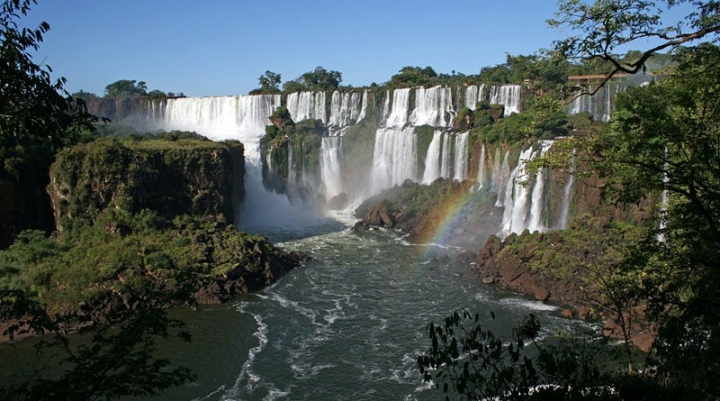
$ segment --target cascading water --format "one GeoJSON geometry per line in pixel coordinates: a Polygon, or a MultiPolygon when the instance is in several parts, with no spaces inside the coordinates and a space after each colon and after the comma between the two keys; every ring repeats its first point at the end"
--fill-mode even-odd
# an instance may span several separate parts
{"type": "Polygon", "coordinates": [[[444,178],[448,178],[451,173],[451,151],[450,140],[451,136],[449,133],[445,133],[443,137],[441,153],[440,166],[440,176],[444,178]]]}
{"type": "Polygon", "coordinates": [[[291,203],[287,196],[268,191],[263,184],[259,140],[265,133],[265,128],[269,123],[269,117],[275,109],[281,105],[281,95],[253,95],[251,96],[237,96],[169,99],[159,108],[154,111],[151,119],[147,119],[140,129],[172,131],[177,130],[194,131],[213,140],[218,141],[232,139],[241,141],[244,145],[245,163],[245,198],[240,211],[236,214],[237,226],[248,231],[258,231],[268,227],[299,227],[315,223],[321,218],[314,209],[309,209],[299,204],[295,205],[291,203]]]}
{"type": "Polygon", "coordinates": [[[327,119],[325,97],[325,92],[295,92],[297,93],[292,93],[287,96],[287,108],[293,121],[297,122],[310,119],[319,120],[325,123],[327,119]]]}
{"type": "Polygon", "coordinates": [[[516,167],[513,171],[506,185],[504,200],[505,207],[500,235],[504,237],[512,233],[521,234],[524,230],[544,232],[547,228],[543,221],[546,217],[546,207],[545,184],[548,178],[546,168],[540,168],[535,175],[534,179],[530,177],[526,169],[526,163],[539,155],[543,156],[552,147],[553,141],[540,141],[541,151],[536,151],[531,147],[521,153],[516,167]]]}
{"type": "Polygon", "coordinates": [[[465,180],[468,174],[468,142],[469,132],[456,134],[455,141],[454,172],[453,179],[460,181],[465,180]]]}
{"type": "Polygon", "coordinates": [[[486,159],[486,155],[485,144],[482,144],[480,154],[477,179],[478,186],[477,184],[477,189],[481,189],[485,187],[486,181],[486,165],[485,167],[486,159]]]}
{"type": "MultiPolygon", "coordinates": [[[[544,201],[545,197],[545,192],[544,194],[547,172],[547,168],[543,167],[536,172],[536,179],[532,191],[530,211],[529,222],[527,227],[530,232],[539,231],[545,231],[546,227],[543,223],[543,214],[545,207],[544,201]]],[[[542,141],[540,155],[541,157],[545,155],[552,145],[553,141],[542,141]]]]}
{"type": "Polygon", "coordinates": [[[499,104],[505,107],[504,115],[507,116],[513,113],[518,113],[521,111],[522,99],[522,87],[519,85],[503,85],[486,87],[485,85],[475,86],[477,85],[470,85],[466,88],[465,95],[465,106],[474,111],[478,102],[487,104],[499,104]]]}
{"type": "Polygon", "coordinates": [[[504,210],[501,233],[503,237],[513,233],[519,234],[527,227],[526,222],[527,218],[528,202],[531,189],[527,182],[528,175],[525,168],[525,162],[533,158],[535,153],[532,147],[531,147],[520,153],[518,164],[511,174],[506,186],[504,198],[504,210]]]}
{"type": "Polygon", "coordinates": [[[500,153],[500,148],[496,149],[493,168],[492,181],[493,184],[491,190],[498,194],[495,207],[504,207],[504,198],[507,180],[509,179],[510,170],[509,157],[510,153],[509,150],[505,152],[501,162],[500,153]]]}
{"type": "Polygon", "coordinates": [[[436,130],[430,143],[427,152],[425,162],[425,169],[423,174],[422,183],[427,184],[431,183],[441,176],[440,167],[440,149],[441,145],[442,131],[436,130]]]}
{"type": "Polygon", "coordinates": [[[321,169],[321,177],[324,188],[324,194],[327,202],[333,197],[342,193],[342,183],[340,171],[341,167],[340,163],[342,150],[341,143],[342,137],[323,137],[321,147],[321,157],[320,161],[321,169]]]}
{"type": "Polygon", "coordinates": [[[346,92],[334,91],[331,98],[330,116],[328,122],[328,128],[331,136],[341,136],[348,127],[358,122],[364,118],[367,105],[367,90],[361,93],[355,92],[346,92]]]}
{"type": "Polygon", "coordinates": [[[521,97],[521,85],[503,85],[501,86],[492,86],[490,92],[490,104],[501,104],[505,106],[505,110],[504,115],[507,116],[513,113],[520,113],[521,97]]]}
{"type": "Polygon", "coordinates": [[[371,176],[372,178],[372,193],[376,193],[384,189],[400,184],[406,179],[417,180],[417,153],[416,138],[412,127],[402,129],[394,128],[382,128],[377,131],[376,136],[371,176]]]}
{"type": "MultiPolygon", "coordinates": [[[[261,182],[258,139],[264,134],[269,115],[280,105],[280,96],[260,96],[190,99],[172,99],[152,112],[155,128],[192,130],[217,140],[240,139],[246,146],[246,201],[241,227],[276,234],[288,226],[299,233],[280,246],[317,256],[306,268],[294,270],[270,288],[236,299],[234,304],[188,312],[189,329],[196,330],[192,349],[180,352],[175,348],[163,351],[178,353],[182,363],[197,372],[199,379],[163,399],[242,400],[313,399],[386,399],[429,400],[438,398],[431,385],[424,384],[416,366],[417,355],[427,349],[427,337],[422,329],[429,321],[439,321],[460,305],[472,310],[497,312],[497,319],[482,321],[490,330],[509,336],[509,328],[531,311],[542,317],[552,330],[568,321],[550,313],[555,307],[506,294],[491,286],[483,286],[466,279],[465,267],[444,261],[456,259],[459,249],[411,244],[389,229],[353,234],[336,225],[318,235],[293,223],[308,208],[291,204],[285,196],[266,191],[261,182]]],[[[408,90],[394,95],[392,111],[388,100],[386,114],[387,125],[377,130],[373,158],[371,187],[375,191],[402,183],[405,178],[417,179],[417,139],[412,125],[408,126],[408,90]]],[[[523,199],[518,185],[524,176],[523,161],[532,158],[533,149],[524,150],[510,180],[510,150],[497,149],[481,147],[478,183],[506,196],[497,196],[513,216],[521,203],[527,211],[535,209],[535,189],[523,199]]],[[[467,178],[468,135],[435,130],[427,153],[423,181],[431,181],[430,177],[467,178]]],[[[343,137],[322,137],[320,149],[320,173],[326,199],[342,192],[340,165],[343,137]]],[[[338,95],[339,108],[331,107],[329,118],[337,128],[353,119],[354,99],[338,95]]],[[[316,96],[301,98],[297,95],[295,116],[315,114],[316,96]]],[[[293,179],[307,180],[306,164],[289,163],[300,167],[293,179]]],[[[290,157],[305,153],[302,142],[291,143],[290,157]]],[[[362,119],[363,107],[355,120],[362,119]]],[[[368,104],[364,93],[362,103],[368,104]]]]}
{"type": "Polygon", "coordinates": [[[410,117],[410,125],[415,126],[429,125],[435,127],[447,127],[452,120],[454,113],[452,105],[451,87],[436,86],[431,88],[427,88],[419,87],[415,88],[415,106],[410,117]]]}
{"type": "Polygon", "coordinates": [[[484,84],[479,86],[475,85],[468,85],[465,92],[465,106],[474,111],[478,102],[482,102],[486,101],[485,86],[484,84]]]}
{"type": "Polygon", "coordinates": [[[401,128],[406,126],[408,121],[410,91],[410,87],[405,89],[397,89],[393,91],[392,100],[392,105],[384,125],[387,128],[401,128]]]}

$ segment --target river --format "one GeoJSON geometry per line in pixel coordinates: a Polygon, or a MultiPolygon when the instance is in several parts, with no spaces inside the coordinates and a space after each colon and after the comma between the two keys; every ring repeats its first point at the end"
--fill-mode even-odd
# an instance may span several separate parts
{"type": "Polygon", "coordinates": [[[185,320],[194,337],[192,345],[174,345],[165,351],[176,362],[191,367],[198,376],[196,381],[185,386],[170,390],[157,399],[169,400],[430,400],[442,398],[441,393],[428,383],[423,383],[415,359],[430,345],[425,329],[430,321],[439,321],[460,307],[479,312],[486,317],[485,326],[506,335],[527,313],[537,313],[548,328],[563,323],[553,306],[537,302],[484,285],[469,273],[467,266],[453,262],[462,249],[433,245],[411,244],[399,232],[382,230],[354,234],[346,225],[329,221],[300,232],[267,233],[283,248],[304,251],[314,258],[303,267],[294,270],[273,285],[257,293],[243,296],[226,305],[194,311],[177,311],[174,316],[185,320]],[[490,311],[495,313],[496,319],[490,319],[490,311]]]}

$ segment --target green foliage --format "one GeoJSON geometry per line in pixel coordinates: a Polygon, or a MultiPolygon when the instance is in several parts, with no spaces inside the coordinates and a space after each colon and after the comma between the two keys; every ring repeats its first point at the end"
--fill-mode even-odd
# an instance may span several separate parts
{"type": "Polygon", "coordinates": [[[540,139],[553,139],[558,136],[563,136],[567,134],[565,126],[568,120],[566,108],[560,101],[549,96],[535,98],[531,104],[528,111],[530,118],[530,124],[526,127],[526,131],[529,136],[533,136],[540,139]]]}
{"type": "Polygon", "coordinates": [[[283,84],[283,91],[289,93],[303,91],[311,91],[320,92],[337,90],[342,82],[342,74],[337,71],[329,71],[322,67],[318,66],[314,70],[303,74],[295,80],[288,81],[283,84]]]}
{"type": "Polygon", "coordinates": [[[562,28],[573,33],[566,38],[555,42],[552,57],[556,60],[582,61],[598,66],[608,78],[617,73],[625,73],[632,74],[646,71],[650,60],[660,51],[676,49],[680,46],[707,38],[715,41],[720,30],[720,3],[715,0],[669,0],[664,8],[653,1],[622,0],[618,1],[598,0],[591,2],[576,0],[563,0],[559,2],[556,18],[548,21],[550,27],[562,28]],[[630,46],[637,43],[645,43],[649,38],[657,41],[653,47],[644,51],[631,52],[627,57],[621,57],[616,54],[618,48],[630,46]],[[665,25],[668,20],[680,19],[684,21],[676,25],[665,25]],[[684,15],[671,15],[676,12],[673,7],[688,4],[683,8],[678,7],[684,15]]]}
{"type": "Polygon", "coordinates": [[[268,70],[262,75],[258,79],[260,87],[249,92],[250,95],[259,94],[263,94],[280,93],[281,75],[268,70]]]}
{"type": "Polygon", "coordinates": [[[230,181],[232,174],[218,174],[223,171],[233,171],[233,160],[230,152],[233,145],[194,139],[183,139],[180,133],[168,140],[162,136],[130,137],[121,141],[114,138],[106,138],[71,148],[59,153],[50,173],[54,179],[52,189],[55,196],[58,224],[62,234],[73,235],[75,226],[82,226],[93,221],[100,211],[112,204],[134,213],[146,208],[154,209],[168,218],[181,213],[194,213],[222,219],[232,219],[232,212],[230,204],[232,183],[230,181]],[[206,177],[218,177],[223,181],[211,180],[206,177]]]}
{"type": "Polygon", "coordinates": [[[481,137],[488,143],[496,143],[501,142],[510,143],[522,141],[525,138],[527,138],[532,134],[527,130],[531,123],[531,117],[526,113],[514,113],[491,125],[482,127],[479,131],[481,137]]]}
{"type": "Polygon", "coordinates": [[[602,386],[606,377],[595,368],[596,351],[573,342],[557,338],[558,345],[541,345],[538,341],[541,334],[540,321],[533,315],[528,315],[508,338],[497,337],[492,331],[484,329],[479,314],[473,315],[464,309],[447,316],[442,324],[430,323],[427,328],[431,345],[427,352],[418,358],[418,364],[425,381],[434,381],[437,388],[442,388],[448,401],[451,393],[458,393],[464,399],[542,400],[559,399],[613,400],[619,399],[610,387],[602,386]],[[527,351],[528,346],[532,348],[533,353],[527,351]]]}
{"type": "Polygon", "coordinates": [[[406,66],[401,69],[398,74],[393,75],[390,80],[385,86],[389,89],[393,89],[413,87],[419,86],[428,87],[434,86],[439,84],[437,73],[430,66],[423,68],[406,66]]]}
{"type": "Polygon", "coordinates": [[[105,97],[121,97],[139,95],[147,95],[147,84],[143,81],[138,82],[135,80],[122,79],[107,85],[105,89],[105,97]]]}
{"type": "Polygon", "coordinates": [[[253,270],[254,247],[256,243],[264,248],[270,246],[265,239],[240,232],[231,224],[184,215],[176,216],[171,222],[150,209],[135,213],[114,209],[105,209],[97,216],[94,225],[84,227],[82,231],[62,241],[48,239],[36,232],[25,233],[8,250],[0,251],[0,289],[19,290],[61,310],[75,311],[84,304],[91,304],[114,293],[146,294],[158,290],[177,290],[177,286],[185,280],[188,274],[199,275],[195,279],[223,274],[240,266],[253,270]]]}
{"type": "Polygon", "coordinates": [[[152,396],[167,388],[180,385],[193,379],[194,375],[185,367],[171,367],[168,359],[154,357],[158,340],[177,337],[189,343],[190,335],[180,330],[183,324],[176,320],[168,319],[162,307],[163,297],[155,296],[155,303],[146,303],[145,307],[116,317],[113,324],[97,321],[85,325],[71,337],[68,332],[74,321],[74,316],[50,314],[43,305],[27,297],[20,291],[0,290],[0,300],[10,318],[16,319],[17,324],[13,325],[4,333],[14,337],[23,326],[38,334],[51,334],[42,339],[36,347],[38,357],[50,360],[51,364],[34,371],[34,375],[29,379],[7,382],[0,385],[0,400],[80,400],[113,399],[130,396],[152,396]]]}
{"type": "Polygon", "coordinates": [[[427,125],[423,125],[415,128],[414,133],[417,138],[416,142],[418,151],[417,152],[417,163],[419,171],[423,171],[427,153],[430,143],[432,140],[435,131],[434,127],[427,125]]]}
{"type": "Polygon", "coordinates": [[[631,90],[618,104],[610,130],[593,143],[593,168],[607,179],[606,191],[609,197],[623,203],[638,203],[646,194],[667,191],[669,201],[657,215],[659,230],[638,244],[631,258],[626,259],[624,267],[627,274],[641,277],[636,286],[637,298],[646,300],[651,318],[660,325],[657,348],[663,373],[674,379],[703,389],[703,393],[712,398],[720,394],[717,375],[703,367],[717,365],[718,330],[720,318],[717,308],[710,307],[720,299],[718,290],[720,257],[718,242],[720,235],[720,181],[718,129],[720,122],[719,98],[720,82],[716,60],[720,55],[720,50],[715,45],[702,45],[684,50],[678,55],[678,67],[671,76],[656,84],[631,90]],[[656,234],[662,235],[663,241],[658,241],[656,234]]]}
{"type": "Polygon", "coordinates": [[[432,381],[438,389],[442,388],[446,400],[453,399],[452,394],[458,394],[457,400],[495,399],[500,400],[646,400],[699,400],[704,398],[692,390],[672,382],[666,382],[654,375],[630,374],[617,371],[612,350],[605,341],[595,338],[593,331],[574,328],[569,331],[560,331],[550,336],[545,336],[538,318],[529,314],[508,337],[500,337],[483,327],[483,320],[480,315],[461,310],[448,315],[440,324],[431,323],[426,327],[431,345],[425,353],[418,357],[417,363],[425,381],[432,381]]]}
{"type": "Polygon", "coordinates": [[[64,89],[66,79],[51,80],[51,67],[35,64],[33,57],[50,25],[43,21],[35,28],[21,28],[17,22],[35,4],[35,0],[5,0],[0,7],[0,33],[1,49],[0,74],[2,81],[0,88],[0,182],[6,182],[14,188],[15,202],[10,206],[14,209],[12,226],[19,231],[26,228],[49,229],[51,218],[49,199],[43,189],[48,183],[47,171],[56,151],[77,141],[81,130],[90,126],[95,118],[88,114],[83,100],[71,97],[64,89]]]}

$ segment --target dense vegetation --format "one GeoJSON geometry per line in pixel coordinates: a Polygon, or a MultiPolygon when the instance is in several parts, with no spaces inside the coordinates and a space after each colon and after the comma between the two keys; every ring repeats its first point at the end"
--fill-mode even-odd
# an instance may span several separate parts
{"type": "MultiPolygon", "coordinates": [[[[720,51],[714,43],[689,43],[703,37],[717,41],[719,3],[715,1],[671,1],[667,7],[687,2],[692,8],[683,26],[662,26],[659,14],[666,10],[653,2],[619,1],[584,2],[569,0],[560,2],[558,18],[553,24],[572,27],[577,35],[556,43],[556,57],[571,60],[576,57],[609,65],[608,75],[641,71],[656,51],[673,49],[673,64],[663,81],[632,89],[619,99],[611,123],[601,130],[564,141],[566,151],[546,157],[543,164],[567,170],[576,165],[578,178],[601,181],[602,194],[607,204],[657,211],[645,227],[636,227],[617,221],[595,234],[580,227],[562,234],[571,247],[577,246],[601,257],[584,264],[568,259],[568,253],[555,261],[541,260],[534,264],[536,269],[571,268],[573,273],[590,279],[598,291],[598,307],[607,308],[628,331],[637,312],[656,330],[655,344],[642,366],[653,369],[638,371],[632,363],[624,370],[601,371],[593,353],[576,342],[563,350],[539,342],[534,353],[525,353],[523,347],[538,340],[537,325],[532,317],[510,340],[498,339],[480,327],[476,315],[460,312],[447,317],[443,323],[427,327],[432,346],[418,361],[428,380],[435,380],[448,395],[459,394],[461,398],[544,399],[570,399],[715,400],[720,396],[718,351],[720,258],[717,250],[720,237],[718,143],[720,76],[717,63],[720,51]],[[623,60],[611,54],[615,48],[645,37],[656,37],[662,44],[637,54],[634,60],[623,60]],[[662,199],[656,210],[652,201],[654,195],[662,199]]],[[[533,245],[526,240],[503,250],[509,252],[533,245]]]]}
{"type": "MultiPolygon", "coordinates": [[[[549,156],[535,163],[574,171],[578,178],[597,180],[608,205],[645,209],[644,220],[602,219],[588,215],[578,216],[572,228],[552,238],[557,249],[528,260],[532,267],[559,276],[581,276],[597,308],[620,323],[626,341],[634,326],[622,324],[638,310],[658,337],[643,366],[657,368],[654,375],[639,374],[632,363],[622,372],[599,369],[595,352],[574,338],[539,342],[539,325],[532,316],[506,341],[479,327],[479,316],[464,312],[453,313],[442,324],[429,324],[430,350],[417,361],[427,379],[465,398],[499,397],[509,399],[717,399],[720,395],[720,308],[720,209],[718,144],[720,76],[720,50],[713,44],[693,45],[698,38],[717,39],[720,2],[708,0],[672,0],[667,7],[685,3],[694,7],[682,27],[662,27],[655,1],[561,1],[554,25],[570,27],[579,34],[557,42],[553,54],[507,57],[506,64],[484,68],[476,75],[438,74],[430,67],[405,66],[382,85],[370,85],[376,95],[395,88],[442,85],[524,83],[531,93],[524,113],[503,118],[492,104],[459,111],[453,124],[456,131],[470,130],[472,141],[494,144],[526,142],[575,134],[549,156]],[[611,124],[600,128],[585,115],[567,117],[563,103],[571,95],[567,75],[600,73],[606,76],[657,69],[667,76],[663,81],[629,91],[618,100],[611,124]],[[663,41],[652,49],[620,56],[613,53],[618,47],[648,36],[663,41]],[[529,342],[536,347],[533,354],[524,352],[529,342]],[[654,206],[656,196],[666,201],[654,206]]],[[[8,384],[0,390],[2,399],[87,399],[128,395],[150,395],[167,386],[181,384],[192,377],[185,368],[167,370],[168,361],[153,359],[154,339],[172,334],[176,325],[161,312],[165,306],[191,301],[190,294],[219,275],[236,277],[237,292],[264,283],[242,276],[247,270],[271,264],[265,255],[278,255],[265,239],[237,232],[226,214],[179,213],[163,209],[161,204],[176,203],[178,194],[154,193],[158,205],[132,203],[141,197],[110,196],[117,203],[89,200],[93,191],[80,191],[57,210],[68,211],[60,238],[48,238],[50,211],[46,191],[52,158],[62,154],[56,174],[83,189],[98,185],[87,167],[75,176],[71,165],[99,156],[116,177],[132,176],[130,154],[148,167],[150,177],[167,173],[161,162],[179,149],[192,153],[210,144],[170,136],[168,141],[139,144],[131,133],[128,142],[94,141],[95,135],[81,135],[94,121],[78,98],[92,96],[82,91],[72,98],[63,90],[64,80],[52,81],[48,71],[33,63],[29,53],[38,47],[49,27],[45,22],[33,30],[19,29],[16,20],[27,13],[34,0],[5,0],[0,11],[3,50],[0,92],[0,189],[4,206],[0,214],[14,216],[13,228],[3,227],[5,245],[23,228],[41,228],[20,233],[12,247],[0,253],[0,315],[25,324],[11,326],[6,334],[56,332],[53,344],[67,355],[63,372],[8,384]],[[67,331],[81,323],[92,340],[88,346],[69,347],[67,331]],[[61,153],[61,149],[81,141],[92,143],[61,153]],[[73,200],[87,201],[92,207],[85,209],[73,200]],[[119,323],[120,330],[112,333],[109,323],[119,323]]],[[[278,108],[262,144],[271,162],[271,171],[285,181],[293,170],[317,171],[319,142],[325,130],[318,121],[292,122],[286,109],[278,108]]],[[[408,206],[401,212],[433,221],[434,216],[421,216],[429,204],[438,211],[467,192],[466,184],[437,182],[430,190],[407,182],[401,199],[399,190],[384,195],[408,206]]],[[[281,76],[266,70],[255,93],[341,90],[342,73],[318,68],[282,85],[281,76]]],[[[357,166],[372,152],[370,119],[347,131],[344,146],[359,150],[345,159],[346,166],[357,166]]],[[[106,96],[172,97],[134,80],[121,80],[107,86],[106,96]]],[[[502,251],[508,254],[544,246],[548,238],[529,234],[509,239],[502,251]]],[[[424,150],[432,136],[430,127],[420,127],[417,133],[424,150]]],[[[110,194],[133,193],[131,184],[110,194]]],[[[625,346],[625,362],[634,359],[625,346]]]]}
{"type": "Polygon", "coordinates": [[[275,190],[285,194],[289,188],[300,190],[300,196],[311,195],[314,189],[313,185],[319,176],[321,137],[328,134],[326,129],[320,120],[306,120],[295,123],[291,118],[286,107],[278,107],[269,118],[273,124],[266,127],[266,134],[260,139],[261,152],[266,155],[263,161],[263,179],[266,185],[275,190]]]}

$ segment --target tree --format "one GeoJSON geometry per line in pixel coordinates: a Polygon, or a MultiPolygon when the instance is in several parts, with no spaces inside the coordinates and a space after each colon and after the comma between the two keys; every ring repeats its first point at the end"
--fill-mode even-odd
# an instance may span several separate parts
{"type": "MultiPolygon", "coordinates": [[[[89,128],[96,119],[87,112],[84,102],[69,95],[63,87],[66,81],[63,77],[53,81],[50,76],[51,68],[34,63],[31,52],[37,50],[50,25],[43,21],[36,29],[20,28],[17,21],[20,17],[26,15],[35,0],[5,0],[0,8],[0,39],[1,43],[0,74],[2,81],[0,88],[0,182],[13,188],[14,195],[5,207],[12,210],[13,223],[2,228],[12,231],[12,236],[24,228],[37,228],[47,230],[52,229],[52,213],[48,196],[45,190],[49,178],[47,173],[54,154],[58,149],[76,142],[82,129],[89,128]]],[[[6,247],[8,243],[0,243],[0,247],[6,247]]]]}
{"type": "Polygon", "coordinates": [[[667,194],[659,206],[656,230],[637,246],[625,263],[627,272],[643,278],[637,284],[637,296],[647,303],[649,316],[658,327],[657,348],[661,374],[673,380],[681,381],[713,399],[720,394],[720,375],[715,367],[720,367],[720,270],[720,109],[720,68],[717,64],[720,54],[720,48],[709,44],[683,49],[677,56],[678,67],[669,78],[651,86],[632,90],[618,102],[609,133],[593,142],[594,170],[608,179],[607,192],[620,203],[639,202],[649,194],[667,194]]]}
{"type": "Polygon", "coordinates": [[[137,82],[136,80],[132,80],[123,79],[114,82],[106,86],[105,91],[105,97],[118,97],[140,95],[147,95],[147,84],[143,81],[137,82]]]}
{"type": "Polygon", "coordinates": [[[598,60],[611,64],[606,77],[592,93],[618,73],[634,74],[646,70],[646,64],[653,55],[661,51],[672,51],[680,46],[690,44],[706,37],[716,41],[720,27],[720,0],[669,0],[661,2],[666,4],[665,8],[659,7],[656,1],[640,0],[597,0],[589,4],[580,0],[560,0],[556,19],[548,20],[549,26],[567,28],[575,34],[554,43],[555,59],[582,60],[589,63],[598,60]],[[637,58],[622,60],[616,51],[622,46],[634,45],[648,39],[655,39],[660,43],[641,52],[637,58]],[[664,25],[663,17],[667,15],[672,8],[683,4],[689,4],[692,9],[678,25],[664,25]]]}
{"type": "MultiPolygon", "coordinates": [[[[604,180],[603,190],[608,203],[620,205],[654,205],[653,229],[633,244],[605,286],[608,290],[607,300],[616,304],[639,305],[645,309],[646,318],[657,328],[654,357],[661,383],[671,383],[702,399],[716,399],[720,394],[720,357],[720,250],[720,157],[720,86],[719,47],[709,43],[675,49],[674,65],[665,79],[646,87],[632,88],[618,98],[609,129],[597,135],[573,139],[572,148],[589,150],[579,153],[578,164],[604,180]]],[[[560,49],[613,63],[612,73],[638,71],[658,48],[675,46],[703,38],[716,39],[719,5],[716,1],[668,2],[669,6],[687,2],[695,7],[686,20],[692,30],[684,33],[678,27],[659,27],[659,12],[649,15],[624,15],[632,10],[647,10],[655,4],[648,2],[595,2],[591,7],[570,0],[563,3],[562,14],[589,35],[587,39],[576,37],[560,42],[560,49]],[[664,44],[636,54],[623,65],[610,53],[614,47],[644,36],[664,39],[664,44]]]]}
{"type": "MultiPolygon", "coordinates": [[[[457,399],[468,400],[617,400],[613,395],[614,388],[604,385],[611,381],[611,375],[601,373],[597,367],[596,360],[606,349],[603,344],[591,344],[580,337],[556,337],[553,344],[540,343],[541,326],[537,316],[529,315],[514,329],[509,337],[501,337],[483,328],[483,320],[479,314],[472,314],[465,310],[459,310],[446,317],[441,324],[429,323],[427,330],[431,344],[428,350],[416,360],[425,381],[431,381],[446,394],[445,400],[450,400],[450,394],[456,393],[461,396],[457,399]]],[[[494,319],[492,312],[489,318],[494,319]]]]}
{"type": "Polygon", "coordinates": [[[337,71],[329,71],[322,67],[318,66],[314,70],[303,74],[295,80],[287,81],[283,86],[283,90],[286,92],[309,91],[332,91],[337,90],[342,80],[342,74],[337,71]]]}
{"type": "Polygon", "coordinates": [[[281,82],[281,75],[268,70],[258,78],[259,83],[260,87],[250,92],[250,94],[280,93],[281,91],[279,86],[281,82]]]}
{"type": "Polygon", "coordinates": [[[428,66],[424,68],[408,66],[405,66],[400,70],[398,74],[393,75],[388,83],[389,88],[404,88],[416,86],[424,86],[426,87],[436,85],[438,84],[438,75],[432,68],[428,66]]]}
{"type": "Polygon", "coordinates": [[[183,326],[182,322],[168,318],[164,310],[164,302],[172,299],[166,294],[156,294],[152,302],[143,302],[142,306],[134,310],[128,310],[110,320],[86,322],[71,338],[68,331],[82,321],[75,314],[61,315],[48,313],[47,308],[18,290],[0,290],[0,304],[8,318],[15,319],[16,324],[10,326],[3,334],[12,337],[24,330],[43,336],[36,346],[37,356],[53,362],[37,371],[29,378],[23,377],[19,380],[9,380],[0,385],[0,400],[6,401],[77,400],[89,400],[114,399],[130,396],[152,396],[167,388],[179,385],[193,378],[193,374],[185,367],[171,367],[168,359],[155,357],[157,339],[176,336],[185,341],[190,341],[189,334],[177,330],[183,326]]]}
{"type": "MultiPolygon", "coordinates": [[[[126,314],[109,317],[104,321],[95,321],[79,330],[90,338],[90,342],[71,347],[66,330],[73,327],[80,316],[47,313],[48,306],[41,304],[25,291],[2,287],[0,291],[0,315],[16,322],[3,333],[12,336],[25,329],[37,334],[50,333],[52,354],[63,354],[61,363],[48,379],[38,375],[15,383],[1,383],[0,399],[15,400],[69,399],[78,400],[113,399],[123,395],[151,395],[164,388],[186,381],[192,377],[185,368],[167,369],[168,361],[152,358],[156,338],[168,336],[177,323],[165,317],[163,307],[181,293],[166,294],[171,298],[159,296],[126,314]]],[[[56,152],[62,148],[77,142],[81,129],[89,129],[97,118],[87,113],[83,100],[73,98],[64,89],[65,79],[51,80],[49,67],[35,64],[30,53],[38,48],[50,26],[44,21],[35,29],[19,28],[18,19],[26,15],[37,0],[4,0],[0,8],[0,39],[2,43],[0,69],[0,183],[15,189],[11,207],[16,221],[9,226],[19,229],[34,227],[52,229],[52,213],[46,188],[49,183],[49,168],[56,152]]],[[[28,236],[43,235],[26,230],[28,236]]],[[[135,88],[146,90],[142,82],[135,88]]],[[[38,257],[38,253],[32,252],[27,257],[38,257]]],[[[8,273],[7,269],[1,269],[0,276],[8,273]]]]}

